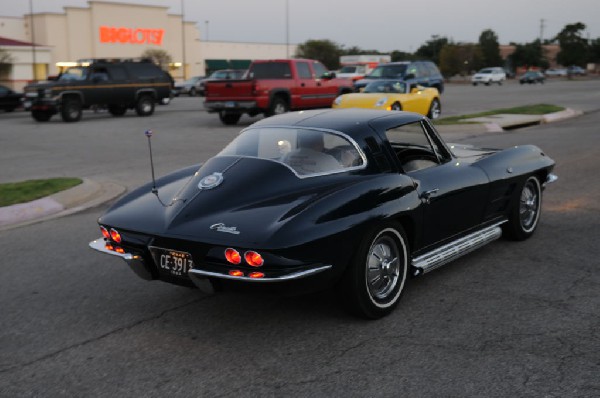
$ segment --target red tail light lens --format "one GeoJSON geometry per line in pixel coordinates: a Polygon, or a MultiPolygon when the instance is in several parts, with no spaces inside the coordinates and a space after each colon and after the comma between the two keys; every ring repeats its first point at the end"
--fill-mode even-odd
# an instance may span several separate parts
{"type": "Polygon", "coordinates": [[[103,237],[107,239],[111,238],[110,237],[110,234],[108,230],[104,226],[100,226],[101,232],[103,237]]]}
{"type": "Polygon", "coordinates": [[[116,229],[111,229],[110,232],[110,237],[117,243],[121,243],[122,238],[118,231],[114,230],[116,229]]]}
{"type": "Polygon", "coordinates": [[[229,273],[229,275],[233,276],[238,277],[244,276],[244,273],[240,270],[230,270],[229,273]]]}
{"type": "Polygon", "coordinates": [[[259,267],[263,265],[264,261],[261,255],[256,252],[252,251],[249,251],[245,253],[245,259],[247,263],[251,266],[255,267],[259,267]]]}
{"type": "Polygon", "coordinates": [[[248,276],[255,279],[262,278],[265,276],[264,273],[260,272],[253,272],[248,275],[248,276]]]}
{"type": "Polygon", "coordinates": [[[241,263],[241,257],[240,253],[236,250],[231,248],[229,248],[225,250],[225,256],[228,262],[232,264],[236,264],[236,265],[241,263]]]}
{"type": "Polygon", "coordinates": [[[116,247],[115,250],[118,253],[123,254],[125,253],[124,249],[120,247],[116,247]]]}
{"type": "Polygon", "coordinates": [[[112,251],[114,250],[114,247],[112,245],[107,243],[105,246],[106,249],[112,251]]]}

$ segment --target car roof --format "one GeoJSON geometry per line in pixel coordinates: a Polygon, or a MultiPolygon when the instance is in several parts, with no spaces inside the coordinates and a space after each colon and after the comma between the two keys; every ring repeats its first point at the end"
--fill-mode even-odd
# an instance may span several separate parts
{"type": "Polygon", "coordinates": [[[373,135],[373,130],[384,130],[391,127],[415,122],[425,119],[422,115],[410,112],[393,112],[382,110],[353,109],[323,109],[307,111],[302,111],[290,112],[285,114],[264,119],[250,126],[249,128],[259,127],[286,126],[325,129],[337,131],[344,133],[356,140],[360,140],[373,135]]]}

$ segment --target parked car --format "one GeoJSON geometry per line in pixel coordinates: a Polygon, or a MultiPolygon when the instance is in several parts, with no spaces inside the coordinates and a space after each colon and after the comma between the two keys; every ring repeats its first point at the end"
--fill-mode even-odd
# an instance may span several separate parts
{"type": "Polygon", "coordinates": [[[355,91],[362,91],[366,85],[374,80],[385,79],[400,79],[405,81],[410,84],[417,84],[426,87],[433,87],[437,89],[440,94],[444,91],[444,79],[436,65],[430,61],[404,61],[402,62],[395,62],[378,65],[374,70],[363,79],[355,81],[354,85],[355,91]]]}
{"type": "Polygon", "coordinates": [[[224,70],[218,70],[214,72],[206,78],[202,79],[198,82],[197,89],[200,96],[205,96],[205,86],[208,81],[217,80],[233,80],[242,79],[248,70],[242,69],[226,69],[224,70]]]}
{"type": "Polygon", "coordinates": [[[7,87],[0,84],[0,109],[4,110],[7,112],[11,112],[18,108],[22,106],[22,101],[23,95],[22,93],[18,93],[7,87]]]}
{"type": "Polygon", "coordinates": [[[32,118],[39,122],[45,122],[59,112],[64,122],[74,122],[80,120],[84,109],[95,107],[107,108],[110,114],[114,116],[122,116],[130,109],[134,109],[139,116],[149,116],[153,114],[156,104],[168,102],[172,94],[173,80],[171,76],[153,63],[147,60],[137,61],[118,61],[94,60],[92,62],[69,68],[59,75],[56,80],[31,84],[25,87],[25,102],[30,106],[32,118]]]}
{"type": "Polygon", "coordinates": [[[555,162],[533,145],[511,146],[504,150],[445,144],[428,119],[415,113],[357,109],[323,109],[295,112],[264,119],[243,130],[228,146],[204,164],[184,168],[126,194],[98,219],[102,237],[89,243],[91,248],[123,259],[136,274],[146,280],[157,279],[178,285],[196,286],[208,293],[230,287],[290,294],[336,287],[344,302],[362,317],[378,318],[390,313],[397,304],[410,278],[426,273],[502,236],[521,241],[533,235],[539,224],[543,189],[557,178],[551,173],[555,162]]]}
{"type": "Polygon", "coordinates": [[[549,68],[544,71],[545,76],[551,77],[552,76],[567,76],[567,70],[563,68],[549,68]]]}
{"type": "Polygon", "coordinates": [[[480,83],[487,85],[489,85],[492,83],[496,83],[500,85],[506,80],[506,73],[503,68],[499,67],[490,67],[488,68],[484,68],[482,69],[472,76],[471,81],[474,86],[476,86],[480,83]]]}
{"type": "Polygon", "coordinates": [[[544,76],[541,72],[537,71],[528,71],[519,78],[520,84],[524,84],[527,83],[532,84],[539,83],[543,84],[545,80],[544,76]]]}
{"type": "Polygon", "coordinates": [[[572,65],[567,68],[567,74],[573,76],[578,76],[576,75],[582,76],[587,74],[587,72],[582,68],[576,65],[572,65]]]}
{"type": "Polygon", "coordinates": [[[346,65],[341,68],[337,73],[336,71],[336,77],[345,79],[349,79],[354,81],[363,78],[367,73],[368,65],[346,65]]]}
{"type": "Polygon", "coordinates": [[[304,59],[281,59],[279,60],[256,60],[250,66],[246,78],[242,80],[215,80],[207,82],[204,106],[208,112],[217,113],[222,123],[228,125],[236,124],[244,113],[253,116],[260,114],[271,116],[284,113],[290,110],[296,110],[326,107],[330,107],[334,99],[341,94],[352,92],[352,82],[347,79],[337,79],[334,73],[328,71],[323,64],[316,60],[304,59]]]}
{"type": "Polygon", "coordinates": [[[178,96],[182,94],[185,94],[190,96],[194,96],[198,95],[198,88],[200,80],[204,79],[204,76],[196,76],[181,82],[175,83],[174,88],[174,96],[178,96]]]}
{"type": "Polygon", "coordinates": [[[415,112],[427,116],[431,119],[438,119],[441,113],[441,105],[439,92],[434,88],[427,88],[416,85],[412,85],[400,80],[377,80],[368,84],[362,92],[341,95],[334,100],[332,108],[359,108],[389,110],[398,111],[402,110],[411,112],[415,112]]]}

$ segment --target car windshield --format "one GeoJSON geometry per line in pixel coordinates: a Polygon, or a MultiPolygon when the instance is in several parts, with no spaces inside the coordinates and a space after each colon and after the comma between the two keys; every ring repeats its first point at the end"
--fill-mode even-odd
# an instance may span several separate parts
{"type": "Polygon", "coordinates": [[[491,74],[492,72],[492,70],[490,69],[483,69],[478,72],[480,74],[491,74]]]}
{"type": "Polygon", "coordinates": [[[406,93],[406,83],[402,81],[386,80],[381,81],[375,81],[368,84],[365,88],[363,92],[366,93],[406,93]]]}
{"type": "Polygon", "coordinates": [[[374,78],[397,78],[403,76],[407,68],[407,64],[400,64],[398,65],[381,65],[376,67],[368,76],[374,78]]]}
{"type": "Polygon", "coordinates": [[[84,67],[71,67],[61,74],[58,80],[61,81],[78,81],[85,80],[88,72],[88,68],[84,67]]]}
{"type": "Polygon", "coordinates": [[[264,128],[250,128],[244,131],[216,156],[241,156],[258,158],[278,162],[291,169],[298,177],[305,177],[336,173],[362,167],[366,164],[365,158],[354,141],[342,134],[329,131],[290,127],[268,127],[264,128]]]}

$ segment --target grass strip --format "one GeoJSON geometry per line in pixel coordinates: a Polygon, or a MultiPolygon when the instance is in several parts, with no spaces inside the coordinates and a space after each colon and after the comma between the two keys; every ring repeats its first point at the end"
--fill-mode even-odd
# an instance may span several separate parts
{"type": "Polygon", "coordinates": [[[480,122],[467,121],[465,119],[490,116],[500,114],[513,114],[536,115],[542,115],[556,112],[564,110],[566,108],[560,106],[545,104],[537,104],[533,105],[528,105],[509,108],[503,108],[473,114],[445,117],[433,121],[435,125],[469,124],[476,123],[480,122]]]}
{"type": "Polygon", "coordinates": [[[82,183],[82,180],[78,178],[68,178],[57,178],[38,180],[30,180],[13,183],[6,183],[0,184],[0,207],[32,201],[76,186],[82,183]]]}

